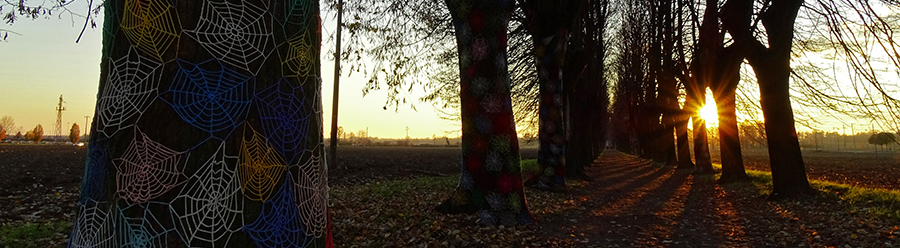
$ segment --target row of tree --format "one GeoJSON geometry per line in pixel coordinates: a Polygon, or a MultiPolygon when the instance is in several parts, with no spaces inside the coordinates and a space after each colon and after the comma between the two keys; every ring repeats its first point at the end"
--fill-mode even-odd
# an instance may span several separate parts
{"type": "MultiPolygon", "coordinates": [[[[35,142],[40,142],[43,138],[43,129],[39,123],[34,129],[27,131],[23,135],[20,130],[16,135],[10,137],[16,140],[25,140],[35,142]]],[[[81,137],[80,128],[77,124],[73,124],[67,137],[68,142],[77,143],[81,137]]],[[[7,138],[7,132],[1,124],[0,127],[0,140],[7,138]]]]}
{"type": "MultiPolygon", "coordinates": [[[[520,1],[510,15],[508,50],[513,105],[519,123],[537,129],[541,147],[539,162],[546,174],[532,177],[536,185],[548,185],[547,189],[563,189],[562,176],[583,176],[580,170],[597,156],[605,140],[611,140],[621,150],[702,173],[712,173],[706,123],[698,114],[709,89],[717,104],[720,125],[716,131],[723,162],[722,182],[749,180],[743,168],[741,146],[750,140],[769,148],[774,184],[771,199],[789,198],[812,193],[807,180],[796,129],[792,100],[802,96],[802,106],[817,106],[827,109],[845,105],[858,107],[856,112],[844,109],[839,113],[851,114],[868,113],[890,123],[882,114],[896,110],[897,103],[874,74],[865,71],[868,60],[849,66],[850,72],[865,75],[883,101],[866,100],[852,101],[822,89],[822,67],[812,71],[807,64],[792,66],[791,58],[805,53],[830,49],[851,58],[868,57],[859,40],[847,39],[849,32],[866,32],[874,38],[890,31],[891,18],[881,18],[866,1],[847,0],[817,1],[804,4],[802,0],[779,0],[756,2],[751,0],[703,1],[668,0],[637,3],[581,0],[556,2],[520,1]],[[797,24],[797,16],[803,12],[805,22],[823,16],[831,36],[796,36],[794,31],[803,30],[804,24],[797,24]],[[758,107],[766,122],[738,123],[738,106],[758,107]],[[863,30],[848,28],[840,23],[852,19],[848,13],[856,13],[872,23],[863,30]],[[759,94],[757,102],[738,93],[738,87],[755,81],[759,94]],[[607,84],[614,89],[613,102],[608,109],[607,84]],[[753,69],[752,79],[741,74],[745,64],[753,69]],[[607,31],[610,21],[620,28],[607,31]]],[[[342,58],[358,58],[350,67],[370,76],[368,89],[377,89],[385,84],[389,90],[387,105],[397,106],[406,102],[398,91],[421,83],[433,91],[422,100],[433,101],[439,109],[458,109],[462,104],[458,94],[470,60],[468,43],[448,44],[449,34],[455,34],[458,40],[478,35],[463,27],[447,30],[448,14],[439,1],[425,1],[413,9],[399,2],[378,2],[360,1],[345,8],[355,17],[346,25],[353,37],[342,58]],[[374,69],[365,70],[365,54],[375,63],[374,69]],[[363,44],[376,44],[374,49],[362,49],[363,44]],[[458,75],[451,69],[453,64],[460,64],[458,75]],[[424,83],[410,78],[430,78],[424,83]]],[[[461,116],[465,137],[467,113],[449,111],[448,117],[461,116]]],[[[471,1],[445,1],[451,14],[458,4],[471,1]]],[[[895,47],[892,40],[875,39],[889,49],[895,47]]]]}
{"type": "MultiPolygon", "coordinates": [[[[43,127],[39,124],[31,130],[25,131],[25,134],[22,133],[23,127],[16,127],[14,118],[5,114],[3,117],[0,117],[0,141],[7,137],[7,134],[11,135],[11,132],[16,132],[16,135],[12,135],[11,137],[17,140],[27,140],[35,142],[40,142],[43,138],[43,127]]],[[[80,127],[75,122],[70,129],[67,140],[70,142],[75,143],[81,139],[80,127]]]]}
{"type": "MultiPolygon", "coordinates": [[[[898,101],[891,95],[889,86],[880,82],[881,77],[870,70],[875,63],[863,58],[877,56],[864,44],[877,44],[888,51],[898,47],[893,41],[882,38],[898,25],[894,18],[876,12],[869,1],[842,0],[806,2],[797,0],[772,1],[732,0],[723,1],[711,0],[699,2],[673,0],[621,6],[620,30],[617,36],[621,38],[610,68],[616,75],[613,127],[618,147],[642,156],[686,167],[694,166],[699,173],[711,173],[706,126],[697,110],[705,104],[707,87],[712,93],[718,109],[718,138],[722,160],[722,182],[747,180],[741,157],[741,137],[752,140],[765,139],[772,167],[774,186],[770,197],[774,199],[793,197],[810,193],[799,145],[792,100],[799,102],[805,107],[815,107],[853,116],[865,115],[880,120],[882,124],[891,125],[898,101]],[[848,70],[851,76],[861,78],[875,90],[866,93],[856,86],[858,99],[834,93],[834,82],[816,83],[835,78],[822,78],[824,68],[808,64],[792,65],[792,58],[808,56],[814,52],[837,53],[853,61],[848,70]],[[738,105],[758,107],[765,120],[764,125],[738,124],[738,105]],[[756,102],[738,104],[743,95],[736,94],[738,86],[754,82],[760,93],[756,102]],[[831,32],[824,36],[811,33],[794,34],[817,18],[828,20],[820,24],[831,32]],[[742,65],[750,65],[754,78],[742,77],[742,65]],[[847,25],[860,18],[869,22],[860,28],[847,25]],[[687,120],[693,125],[693,139],[687,139],[687,120]],[[688,141],[693,140],[693,166],[688,141]],[[797,18],[802,12],[804,18],[798,25],[797,18]],[[867,38],[852,38],[854,33],[867,38]]],[[[889,61],[894,61],[896,56],[886,55],[889,61]]]]}
{"type": "MultiPolygon", "coordinates": [[[[619,149],[678,166],[691,167],[702,173],[712,173],[705,122],[696,112],[704,104],[706,88],[710,89],[719,109],[719,138],[723,160],[722,182],[746,180],[740,153],[740,135],[736,115],[736,89],[742,80],[739,73],[745,60],[753,69],[760,93],[760,101],[774,184],[771,199],[789,198],[811,193],[799,147],[791,98],[791,78],[800,74],[791,67],[797,17],[804,2],[800,0],[707,0],[700,2],[681,0],[640,1],[569,0],[565,1],[511,0],[382,1],[364,0],[342,5],[330,0],[325,4],[348,12],[353,21],[343,24],[351,34],[349,48],[340,54],[341,60],[356,57],[348,72],[363,71],[370,77],[369,91],[386,84],[389,93],[385,108],[406,103],[402,90],[421,83],[435,91],[424,98],[443,108],[457,108],[462,126],[462,160],[459,186],[437,210],[448,213],[475,213],[483,223],[530,223],[532,219],[526,204],[519,162],[515,113],[527,113],[517,119],[536,124],[541,143],[539,161],[541,172],[526,182],[546,190],[565,191],[565,177],[584,175],[580,170],[599,154],[605,140],[614,140],[619,149]],[[608,111],[607,81],[616,88],[609,115],[608,111]],[[620,30],[606,30],[613,21],[620,30]],[[420,77],[432,80],[418,83],[420,77]],[[693,133],[686,126],[690,119],[693,133]],[[370,69],[365,61],[375,62],[370,69]]],[[[161,57],[205,61],[213,58],[232,62],[218,66],[245,70],[250,66],[220,53],[211,37],[181,40],[205,49],[187,49],[176,52],[126,39],[112,40],[104,49],[128,61],[133,53],[161,57]]],[[[828,18],[828,29],[841,34],[846,4],[858,13],[878,17],[866,0],[820,0],[811,5],[828,18]]],[[[122,147],[140,132],[145,138],[134,142],[154,142],[141,132],[147,132],[156,139],[168,139],[157,124],[146,119],[142,130],[118,123],[98,123],[122,147]],[[134,134],[115,133],[124,127],[134,134]]],[[[311,68],[318,68],[318,40],[278,37],[279,41],[310,55],[299,60],[311,62],[311,68]]],[[[127,34],[148,31],[118,24],[117,16],[139,13],[118,5],[108,5],[108,29],[127,34]]],[[[893,112],[899,105],[887,89],[876,87],[883,101],[871,113],[893,112]]],[[[853,40],[837,39],[832,48],[846,52],[846,56],[863,56],[853,40]]],[[[818,90],[809,82],[812,98],[821,103],[848,101],[818,90]]],[[[289,88],[294,95],[307,95],[301,103],[317,102],[316,88],[289,88]]],[[[285,20],[279,34],[291,25],[315,20],[318,12],[298,13],[299,20],[285,20]]],[[[172,9],[187,21],[199,15],[186,6],[203,4],[180,4],[172,9]]],[[[186,150],[218,159],[216,146],[195,146],[186,150]]],[[[877,85],[877,77],[866,71],[872,64],[867,60],[851,64],[877,85]]],[[[287,61],[288,69],[300,69],[302,81],[312,81],[320,72],[291,67],[297,61],[287,61]]],[[[192,127],[210,128],[194,122],[181,123],[169,112],[165,113],[186,132],[192,127]]],[[[882,34],[893,30],[868,24],[866,32],[882,34]]],[[[309,199],[321,201],[320,183],[315,183],[309,199]]],[[[324,173],[315,155],[310,157],[311,171],[324,173]]],[[[313,25],[291,31],[312,37],[313,25]]],[[[321,135],[310,132],[308,144],[321,144],[321,135]]],[[[298,154],[284,146],[278,146],[289,159],[298,154]]],[[[892,39],[876,40],[887,47],[895,47],[892,39]]],[[[268,47],[250,42],[241,48],[268,47]]],[[[209,130],[210,140],[225,139],[209,130]]],[[[887,19],[863,18],[884,25],[887,19]]],[[[316,208],[315,214],[327,216],[324,208],[316,208]]],[[[170,111],[163,103],[153,111],[170,111]]],[[[275,72],[263,71],[266,76],[284,76],[275,72]]],[[[201,163],[190,163],[187,167],[197,170],[201,163]]],[[[117,189],[124,198],[131,189],[117,189]]],[[[316,7],[316,1],[297,1],[316,7]]],[[[320,118],[307,128],[315,130],[320,118]]],[[[103,67],[105,76],[114,67],[103,67]]],[[[238,150],[236,141],[227,150],[238,150]]]]}

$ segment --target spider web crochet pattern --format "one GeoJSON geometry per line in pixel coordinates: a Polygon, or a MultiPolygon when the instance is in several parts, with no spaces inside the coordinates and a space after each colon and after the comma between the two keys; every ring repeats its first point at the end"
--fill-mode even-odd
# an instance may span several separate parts
{"type": "Polygon", "coordinates": [[[134,205],[125,209],[120,209],[117,211],[120,216],[120,222],[117,232],[117,236],[122,238],[120,247],[168,247],[166,236],[167,232],[174,231],[170,228],[167,228],[151,210],[151,205],[159,205],[165,207],[166,204],[154,202],[140,205],[134,205]],[[140,212],[140,217],[130,217],[123,214],[132,207],[137,208],[140,212]]]}
{"type": "Polygon", "coordinates": [[[254,222],[243,227],[243,229],[254,241],[258,247],[304,247],[308,246],[307,239],[304,229],[303,223],[300,222],[300,215],[292,197],[291,186],[287,178],[277,193],[272,199],[264,204],[259,216],[254,222]]]}
{"type": "Polygon", "coordinates": [[[240,73],[226,68],[218,60],[212,59],[196,64],[181,60],[178,60],[179,69],[174,78],[173,83],[167,92],[161,95],[166,96],[171,95],[171,102],[168,102],[179,116],[186,122],[200,129],[221,140],[242,123],[246,117],[253,95],[252,91],[255,90],[255,78],[240,73]],[[213,64],[217,70],[206,70],[201,68],[211,68],[207,64],[213,64]]]}
{"type": "Polygon", "coordinates": [[[125,3],[123,18],[121,25],[124,34],[133,45],[146,55],[163,62],[163,56],[170,47],[180,36],[180,25],[177,18],[170,4],[163,0],[126,0],[125,3]]]}
{"type": "Polygon", "coordinates": [[[294,183],[297,190],[296,197],[301,216],[305,226],[307,227],[306,233],[310,236],[320,237],[325,231],[327,224],[327,190],[326,185],[327,179],[321,168],[320,156],[313,156],[307,162],[299,167],[299,172],[294,183]]]}
{"type": "Polygon", "coordinates": [[[208,1],[201,11],[201,17],[195,30],[184,30],[190,35],[210,53],[225,63],[248,71],[255,75],[275,46],[272,31],[271,17],[264,7],[256,6],[246,1],[239,3],[232,3],[228,1],[220,2],[208,1]]]}
{"type": "MultiPolygon", "coordinates": [[[[313,1],[309,0],[289,0],[285,9],[285,19],[283,25],[284,26],[292,25],[301,27],[302,28],[308,26],[312,18],[308,18],[314,8],[313,1]]],[[[284,30],[288,30],[286,27],[284,30]]]]}
{"type": "Polygon", "coordinates": [[[289,84],[287,79],[282,78],[279,82],[266,89],[259,92],[256,98],[260,118],[260,122],[267,136],[268,141],[281,153],[287,164],[293,165],[302,154],[305,148],[307,139],[311,112],[308,108],[304,108],[305,96],[301,86],[293,87],[289,84]]]}
{"type": "Polygon", "coordinates": [[[78,211],[70,237],[68,247],[71,248],[109,248],[118,247],[114,236],[115,228],[115,223],[114,219],[110,214],[107,204],[98,202],[93,200],[88,200],[80,205],[78,211]]]}
{"type": "Polygon", "coordinates": [[[167,192],[179,184],[179,178],[183,175],[178,169],[182,154],[166,147],[152,140],[135,127],[135,138],[121,157],[113,160],[117,171],[116,179],[117,185],[117,194],[130,203],[143,203],[155,198],[167,192]]]}
{"type": "Polygon", "coordinates": [[[128,54],[117,60],[110,59],[109,73],[97,103],[97,113],[99,120],[97,131],[107,137],[111,137],[120,130],[133,126],[156,96],[159,80],[157,70],[162,64],[142,56],[132,47],[129,50],[128,54]]]}
{"type": "Polygon", "coordinates": [[[288,70],[285,74],[292,74],[301,77],[309,76],[313,74],[313,70],[315,66],[315,54],[318,54],[312,45],[312,41],[306,32],[303,32],[287,41],[288,48],[282,63],[288,70]]]}
{"type": "Polygon", "coordinates": [[[225,143],[222,143],[214,155],[192,176],[174,201],[180,203],[181,208],[172,207],[178,233],[188,245],[193,245],[193,241],[198,240],[205,245],[210,245],[221,239],[226,240],[222,243],[226,246],[233,233],[238,231],[242,225],[242,219],[243,201],[238,180],[234,170],[230,170],[236,163],[237,157],[225,156],[225,143]]]}
{"type": "Polygon", "coordinates": [[[268,145],[262,136],[248,125],[249,129],[245,129],[245,136],[250,135],[251,137],[249,141],[245,139],[242,142],[238,168],[238,173],[240,180],[242,192],[248,199],[265,202],[271,195],[273,190],[278,182],[282,178],[287,167],[276,151],[268,145]]]}

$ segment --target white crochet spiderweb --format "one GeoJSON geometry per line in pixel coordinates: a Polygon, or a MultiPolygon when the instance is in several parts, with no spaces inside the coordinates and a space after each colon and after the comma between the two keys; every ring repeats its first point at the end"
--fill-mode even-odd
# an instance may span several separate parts
{"type": "Polygon", "coordinates": [[[117,209],[119,216],[120,222],[117,228],[117,237],[121,238],[119,247],[168,247],[167,233],[174,230],[162,223],[166,223],[169,221],[159,221],[167,216],[158,216],[150,209],[159,208],[166,208],[167,204],[156,202],[130,206],[123,209],[117,209]],[[135,211],[140,211],[136,217],[126,216],[126,212],[132,213],[135,211]]]}
{"type": "Polygon", "coordinates": [[[114,235],[115,231],[114,219],[110,214],[107,204],[99,203],[96,201],[88,199],[79,207],[69,242],[69,247],[74,248],[85,248],[89,247],[100,248],[112,248],[117,246],[114,235]]]}
{"type": "Polygon", "coordinates": [[[164,146],[152,140],[135,127],[135,138],[121,157],[113,160],[117,172],[116,176],[117,190],[118,195],[130,203],[143,203],[162,195],[178,185],[182,174],[179,168],[181,161],[182,154],[164,146]]]}
{"type": "Polygon", "coordinates": [[[233,168],[236,164],[237,157],[225,155],[225,143],[222,143],[216,152],[194,175],[190,177],[173,203],[182,207],[172,207],[178,232],[187,244],[192,244],[195,240],[207,245],[214,245],[218,241],[224,239],[221,243],[227,246],[232,234],[238,231],[242,225],[243,202],[238,179],[233,168]]]}
{"type": "Polygon", "coordinates": [[[247,2],[237,3],[232,3],[228,1],[220,2],[208,1],[201,11],[201,17],[197,28],[193,30],[184,30],[215,57],[234,67],[243,69],[255,75],[275,46],[272,31],[272,20],[265,7],[257,6],[247,2]]]}
{"type": "Polygon", "coordinates": [[[194,64],[182,60],[178,60],[179,69],[169,90],[161,95],[166,96],[171,94],[171,100],[170,104],[178,115],[186,122],[200,129],[221,140],[242,123],[246,117],[255,89],[255,78],[244,75],[236,71],[228,69],[217,60],[211,59],[198,64],[194,64]],[[212,70],[201,68],[217,68],[212,70]]]}
{"type": "Polygon", "coordinates": [[[308,235],[319,237],[324,234],[327,226],[327,214],[326,210],[327,204],[327,179],[323,171],[321,158],[317,155],[313,155],[305,164],[299,166],[299,169],[294,181],[296,192],[296,198],[298,202],[298,207],[308,235]]]}
{"type": "Polygon", "coordinates": [[[116,60],[110,59],[109,64],[110,68],[106,81],[99,98],[96,111],[99,118],[98,132],[108,137],[112,137],[118,131],[131,127],[143,113],[156,97],[159,80],[158,69],[162,64],[140,55],[132,46],[127,55],[116,60]]]}

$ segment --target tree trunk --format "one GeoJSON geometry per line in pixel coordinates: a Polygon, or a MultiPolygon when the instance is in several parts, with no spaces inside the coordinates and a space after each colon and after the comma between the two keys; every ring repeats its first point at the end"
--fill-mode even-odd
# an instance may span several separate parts
{"type": "Polygon", "coordinates": [[[765,121],[765,127],[773,181],[773,191],[769,199],[778,200],[813,194],[814,190],[809,185],[796,131],[790,100],[789,83],[790,68],[788,55],[786,59],[776,59],[772,59],[750,62],[756,73],[760,88],[761,105],[765,121]]]}
{"type": "Polygon", "coordinates": [[[660,108],[662,112],[661,124],[659,137],[663,161],[667,165],[674,166],[678,165],[678,159],[676,151],[676,145],[675,130],[676,132],[678,114],[679,110],[677,106],[677,97],[676,80],[667,73],[662,73],[663,76],[660,85],[660,97],[663,104],[660,108]]]}
{"type": "MultiPolygon", "coordinates": [[[[765,127],[770,161],[773,181],[773,190],[768,199],[773,200],[795,198],[804,195],[809,195],[815,192],[809,185],[796,131],[790,99],[789,85],[791,68],[790,63],[795,19],[803,0],[785,0],[783,1],[773,1],[771,6],[764,12],[759,14],[768,38],[768,48],[754,38],[748,29],[742,26],[729,28],[736,39],[736,43],[748,50],[747,57],[748,61],[755,71],[760,89],[761,105],[765,121],[765,127]]],[[[736,13],[743,13],[741,19],[748,19],[752,10],[752,4],[749,0],[745,0],[735,5],[736,13]]]]}
{"type": "Polygon", "coordinates": [[[541,174],[532,176],[528,181],[529,185],[535,185],[538,189],[560,192],[566,191],[565,177],[567,176],[566,161],[567,144],[565,114],[566,98],[564,94],[564,67],[566,59],[569,31],[574,23],[578,2],[573,0],[560,2],[543,0],[527,0],[522,6],[528,20],[526,24],[531,35],[534,46],[534,54],[540,88],[539,119],[539,143],[538,164],[541,170],[541,174]]]}
{"type": "Polygon", "coordinates": [[[561,75],[565,52],[567,30],[559,34],[548,37],[540,37],[534,34],[535,58],[538,70],[540,88],[539,119],[539,148],[538,161],[542,174],[537,176],[536,186],[540,189],[555,191],[566,191],[565,181],[566,173],[566,159],[567,140],[565,134],[565,122],[563,122],[564,109],[566,98],[562,96],[563,88],[561,75]]]}
{"type": "Polygon", "coordinates": [[[533,218],[527,208],[519,161],[519,148],[511,104],[509,80],[506,53],[508,23],[513,6],[511,2],[494,0],[478,0],[464,3],[457,0],[447,0],[446,3],[451,11],[457,41],[460,69],[460,92],[462,127],[462,154],[461,173],[458,186],[452,195],[435,209],[443,213],[477,213],[479,223],[507,225],[533,223],[533,218]],[[467,3],[472,4],[461,9],[467,3]]]}
{"type": "Polygon", "coordinates": [[[699,117],[699,106],[703,106],[705,104],[705,100],[699,100],[701,99],[705,99],[705,93],[701,93],[694,97],[688,97],[686,103],[691,106],[696,106],[691,109],[692,116],[693,142],[695,165],[695,173],[702,174],[710,174],[715,172],[712,166],[711,161],[708,143],[708,135],[705,120],[699,117]]]}
{"type": "Polygon", "coordinates": [[[678,160],[678,169],[694,169],[695,165],[692,161],[690,144],[689,140],[688,121],[690,117],[686,110],[684,110],[677,116],[676,125],[677,144],[678,160]]]}
{"type": "Polygon", "coordinates": [[[741,57],[722,56],[735,61],[724,61],[721,64],[727,65],[719,72],[723,75],[713,91],[717,104],[719,125],[718,129],[719,133],[720,153],[722,164],[722,174],[718,182],[721,183],[727,183],[751,180],[745,171],[743,162],[739,136],[739,132],[736,118],[736,90],[737,86],[740,81],[740,73],[739,75],[741,57]]]}
{"type": "MultiPolygon", "coordinates": [[[[710,174],[715,172],[712,166],[709,153],[708,134],[705,120],[702,119],[699,113],[700,109],[706,104],[706,89],[715,78],[717,64],[718,52],[723,42],[723,35],[719,32],[718,13],[718,9],[710,7],[705,10],[703,22],[700,27],[699,42],[699,53],[692,62],[692,72],[695,74],[694,79],[687,83],[688,93],[686,104],[689,108],[692,116],[693,133],[694,141],[694,149],[696,168],[695,172],[701,174],[710,174]]],[[[707,6],[717,6],[717,0],[706,0],[707,6]]]]}
{"type": "Polygon", "coordinates": [[[168,246],[215,247],[288,246],[333,247],[327,207],[326,163],[323,152],[319,51],[321,40],[318,1],[293,1],[287,6],[282,1],[238,2],[181,1],[172,7],[169,1],[106,1],[100,87],[80,199],[69,244],[74,247],[131,247],[168,246]]]}

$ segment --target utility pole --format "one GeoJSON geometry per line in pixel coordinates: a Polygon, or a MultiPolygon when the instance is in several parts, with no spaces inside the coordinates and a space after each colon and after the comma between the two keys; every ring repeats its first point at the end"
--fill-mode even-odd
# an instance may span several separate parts
{"type": "MultiPolygon", "coordinates": [[[[336,147],[338,142],[337,132],[338,126],[338,116],[339,94],[340,74],[341,76],[340,67],[341,41],[343,0],[338,0],[338,4],[337,11],[338,9],[337,21],[335,53],[334,55],[335,59],[334,72],[333,98],[331,128],[330,150],[332,163],[336,165],[337,161],[336,147]]],[[[326,167],[327,169],[327,162],[326,167]]]]}
{"type": "Polygon", "coordinates": [[[60,95],[58,105],[56,109],[57,113],[56,131],[55,135],[58,142],[60,138],[62,133],[62,112],[66,110],[64,106],[63,108],[63,103],[66,103],[63,101],[63,97],[64,96],[60,95]]]}
{"type": "Polygon", "coordinates": [[[833,131],[835,132],[836,140],[835,138],[837,150],[840,151],[840,143],[839,136],[836,131],[837,130],[839,129],[837,127],[833,127],[833,131]]]}
{"type": "Polygon", "coordinates": [[[86,137],[87,133],[87,131],[89,128],[88,124],[89,118],[91,116],[87,115],[83,117],[85,118],[84,135],[82,136],[86,137]]]}
{"type": "Polygon", "coordinates": [[[818,145],[818,135],[817,130],[813,129],[813,133],[815,145],[815,150],[817,151],[819,150],[818,145]]]}

